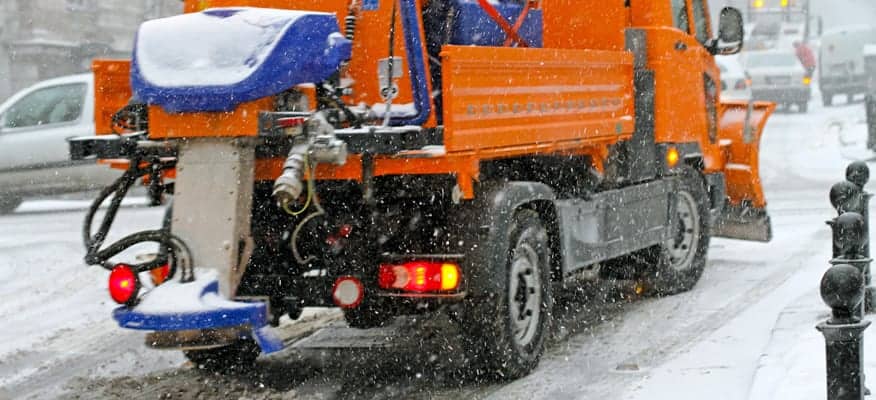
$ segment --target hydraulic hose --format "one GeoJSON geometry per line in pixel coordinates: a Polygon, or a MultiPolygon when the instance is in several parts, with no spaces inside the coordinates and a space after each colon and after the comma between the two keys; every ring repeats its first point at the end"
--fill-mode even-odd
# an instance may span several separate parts
{"type": "MultiPolygon", "coordinates": [[[[168,263],[172,266],[168,277],[172,277],[177,269],[181,269],[183,273],[182,280],[187,281],[193,280],[193,263],[191,252],[182,240],[170,233],[169,228],[165,223],[163,229],[143,231],[126,236],[104,248],[102,247],[121,205],[131,186],[141,177],[154,171],[150,166],[140,167],[141,159],[135,158],[130,161],[130,166],[120,178],[102,190],[87,211],[83,227],[83,239],[86,249],[85,262],[89,265],[99,265],[106,269],[112,269],[113,265],[107,264],[110,258],[140,243],[153,242],[161,244],[161,250],[158,257],[152,260],[130,266],[137,272],[144,272],[168,263]],[[92,234],[92,228],[96,213],[110,195],[114,195],[96,233],[92,234]]],[[[160,165],[160,169],[169,168],[172,164],[160,165]]]]}

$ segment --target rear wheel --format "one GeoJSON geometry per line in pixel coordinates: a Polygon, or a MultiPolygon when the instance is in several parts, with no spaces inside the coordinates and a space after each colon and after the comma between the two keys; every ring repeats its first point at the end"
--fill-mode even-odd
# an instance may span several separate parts
{"type": "Polygon", "coordinates": [[[546,340],[551,329],[553,300],[550,270],[550,251],[547,232],[538,214],[532,210],[523,209],[517,212],[506,236],[510,250],[504,265],[496,266],[494,274],[499,292],[475,299],[467,313],[468,323],[466,329],[471,338],[472,350],[476,352],[480,366],[489,374],[501,379],[515,379],[527,374],[536,367],[544,350],[546,340]]]}
{"type": "Polygon", "coordinates": [[[186,358],[199,367],[207,370],[220,372],[223,371],[244,371],[250,369],[254,364],[261,350],[257,344],[251,339],[242,339],[225,346],[215,348],[199,350],[188,350],[183,352],[186,358]]]}
{"type": "Polygon", "coordinates": [[[804,113],[804,114],[808,112],[808,102],[802,102],[798,103],[798,108],[800,113],[804,113]]]}
{"type": "Polygon", "coordinates": [[[828,92],[824,92],[823,94],[822,92],[823,105],[826,107],[832,106],[833,102],[833,94],[828,92]]]}
{"type": "Polygon", "coordinates": [[[0,215],[10,213],[14,211],[23,201],[22,197],[12,196],[4,197],[0,198],[0,215]]]}
{"type": "Polygon", "coordinates": [[[675,219],[674,233],[670,239],[652,250],[653,261],[652,266],[646,273],[646,285],[653,294],[662,295],[676,294],[692,289],[701,277],[706,264],[706,258],[710,236],[708,232],[708,197],[703,180],[699,173],[690,167],[683,171],[676,196],[675,219]]]}

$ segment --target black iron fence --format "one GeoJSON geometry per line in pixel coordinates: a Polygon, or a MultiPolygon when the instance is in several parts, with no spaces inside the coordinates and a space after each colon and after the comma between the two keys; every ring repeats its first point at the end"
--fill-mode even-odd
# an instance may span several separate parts
{"type": "Polygon", "coordinates": [[[830,200],[839,215],[828,223],[833,230],[833,258],[830,262],[831,266],[822,278],[820,291],[823,300],[832,310],[832,317],[816,327],[825,336],[827,365],[827,400],[863,400],[869,392],[865,387],[863,333],[871,323],[863,319],[865,314],[873,309],[875,292],[871,284],[869,245],[869,203],[871,195],[863,189],[869,178],[869,169],[864,162],[854,162],[847,167],[845,181],[835,184],[830,190],[830,200]]]}

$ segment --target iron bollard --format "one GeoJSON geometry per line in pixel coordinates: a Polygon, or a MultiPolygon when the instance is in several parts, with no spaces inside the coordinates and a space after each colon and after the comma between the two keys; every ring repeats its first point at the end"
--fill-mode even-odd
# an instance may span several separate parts
{"type": "MultiPolygon", "coordinates": [[[[868,240],[866,236],[866,223],[862,215],[854,212],[844,212],[831,223],[833,234],[833,246],[836,256],[829,262],[833,265],[843,264],[852,266],[858,269],[862,276],[862,285],[860,289],[862,294],[862,298],[866,299],[868,293],[868,289],[865,285],[865,278],[869,271],[869,267],[872,260],[864,255],[865,249],[865,245],[868,240]]],[[[862,301],[860,313],[862,317],[866,312],[866,302],[862,301]]]]}
{"type": "Polygon", "coordinates": [[[858,311],[863,300],[861,288],[863,284],[863,275],[858,268],[847,264],[835,264],[826,272],[821,282],[821,297],[832,310],[832,317],[826,321],[819,324],[816,328],[825,336],[826,350],[827,382],[827,400],[863,400],[865,396],[863,365],[863,332],[871,323],[861,320],[858,311]]]}

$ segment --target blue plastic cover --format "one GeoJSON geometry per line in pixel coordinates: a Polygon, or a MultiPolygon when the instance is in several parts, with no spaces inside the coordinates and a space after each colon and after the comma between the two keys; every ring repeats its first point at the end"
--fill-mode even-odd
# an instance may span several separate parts
{"type": "Polygon", "coordinates": [[[215,329],[241,327],[248,329],[250,335],[259,345],[264,353],[269,353],[281,350],[283,346],[282,342],[269,330],[267,316],[267,305],[262,302],[241,302],[224,299],[218,294],[218,281],[208,275],[207,277],[187,284],[173,280],[153,289],[141,298],[141,303],[134,307],[120,307],[114,310],[113,317],[122,328],[152,331],[173,331],[215,329]]]}
{"type": "Polygon", "coordinates": [[[136,97],[145,103],[161,105],[168,112],[231,111],[239,104],[277,94],[299,84],[322,82],[335,72],[343,61],[349,59],[352,51],[351,43],[340,34],[337,20],[334,14],[304,11],[251,8],[214,8],[201,12],[148,21],[141,25],[135,41],[131,73],[132,88],[136,97]]]}
{"type": "MultiPolygon", "coordinates": [[[[456,11],[456,17],[453,24],[451,36],[451,44],[462,45],[491,46],[502,46],[507,38],[506,34],[501,28],[483,9],[476,0],[456,0],[454,7],[456,11]]],[[[526,41],[530,47],[543,47],[543,18],[541,10],[531,9],[517,33],[526,41]]],[[[493,0],[492,4],[500,14],[508,20],[510,26],[514,26],[523,10],[523,5],[516,2],[493,0]]]]}

